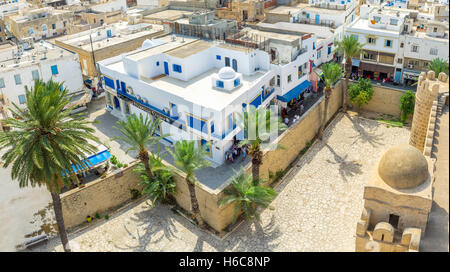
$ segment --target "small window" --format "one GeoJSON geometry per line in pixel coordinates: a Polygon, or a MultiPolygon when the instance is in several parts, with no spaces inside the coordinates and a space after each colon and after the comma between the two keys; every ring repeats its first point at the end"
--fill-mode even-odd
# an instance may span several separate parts
{"type": "Polygon", "coordinates": [[[403,48],[404,47],[404,43],[403,42],[400,44],[400,48],[403,48]]]}
{"type": "Polygon", "coordinates": [[[221,60],[221,56],[220,55],[216,55],[216,60],[221,60]]]}
{"type": "Polygon", "coordinates": [[[216,87],[219,88],[224,88],[224,82],[219,80],[217,80],[216,83],[216,87]]]}
{"type": "Polygon", "coordinates": [[[385,40],[385,47],[392,47],[392,40],[385,40]]]}
{"type": "Polygon", "coordinates": [[[433,30],[433,32],[437,32],[437,27],[434,27],[433,30]]]}
{"type": "Polygon", "coordinates": [[[368,37],[367,42],[370,44],[376,44],[376,38],[372,37],[368,37]]]}
{"type": "Polygon", "coordinates": [[[430,51],[430,55],[438,55],[438,49],[434,48],[431,48],[430,51]]]}
{"type": "Polygon", "coordinates": [[[402,64],[402,59],[400,57],[397,61],[398,64],[402,64]]]}
{"type": "Polygon", "coordinates": [[[390,25],[392,25],[397,26],[398,22],[398,20],[396,19],[390,19],[390,25]]]}
{"type": "Polygon", "coordinates": [[[4,79],[2,78],[0,78],[0,88],[5,88],[5,86],[4,79]]]}
{"type": "Polygon", "coordinates": [[[415,45],[414,44],[411,48],[411,51],[415,53],[417,53],[419,49],[419,46],[415,45]]]}
{"type": "Polygon", "coordinates": [[[375,16],[374,15],[373,20],[377,23],[379,23],[381,19],[381,17],[375,16]]]}
{"type": "Polygon", "coordinates": [[[173,71],[175,72],[182,73],[182,69],[180,65],[176,64],[173,64],[173,71]]]}
{"type": "Polygon", "coordinates": [[[159,66],[160,64],[160,62],[158,60],[156,63],[156,66],[159,66]]]}
{"type": "Polygon", "coordinates": [[[210,126],[210,130],[212,135],[215,131],[214,122],[214,121],[211,121],[210,126]]]}
{"type": "Polygon", "coordinates": [[[330,45],[328,48],[328,55],[330,55],[332,51],[332,49],[330,45]]]}
{"type": "Polygon", "coordinates": [[[52,27],[53,30],[56,29],[56,23],[55,25],[53,22],[52,27]]]}
{"type": "Polygon", "coordinates": [[[14,75],[14,77],[16,85],[18,85],[22,84],[21,78],[19,74],[15,74],[17,75],[14,75]]]}
{"type": "Polygon", "coordinates": [[[58,69],[57,65],[52,65],[51,68],[52,75],[57,75],[58,73],[58,69]]]}
{"type": "Polygon", "coordinates": [[[287,79],[288,83],[292,81],[291,75],[288,75],[287,79]]]}
{"type": "Polygon", "coordinates": [[[234,81],[234,85],[235,87],[240,85],[240,78],[236,78],[234,81]]]}
{"type": "Polygon", "coordinates": [[[33,70],[32,73],[32,79],[35,80],[39,80],[39,74],[38,70],[33,70]]]}
{"type": "Polygon", "coordinates": [[[26,103],[26,99],[25,95],[20,95],[18,96],[19,100],[20,105],[21,104],[25,104],[26,103]]]}

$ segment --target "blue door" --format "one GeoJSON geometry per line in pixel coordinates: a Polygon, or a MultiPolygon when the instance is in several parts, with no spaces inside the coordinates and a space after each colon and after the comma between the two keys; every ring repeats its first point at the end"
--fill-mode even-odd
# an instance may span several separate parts
{"type": "Polygon", "coordinates": [[[109,28],[107,31],[107,37],[112,37],[112,32],[109,28]]]}
{"type": "Polygon", "coordinates": [[[401,71],[396,71],[395,74],[394,78],[395,82],[400,82],[401,80],[401,73],[402,75],[401,71]]]}
{"type": "Polygon", "coordinates": [[[114,100],[115,108],[119,110],[120,110],[120,103],[119,99],[115,96],[114,95],[114,100]]]}
{"type": "Polygon", "coordinates": [[[320,15],[318,14],[316,15],[315,16],[315,24],[320,24],[320,15]]]}
{"type": "Polygon", "coordinates": [[[164,73],[167,75],[169,75],[169,70],[168,63],[166,62],[164,62],[164,73]]]}

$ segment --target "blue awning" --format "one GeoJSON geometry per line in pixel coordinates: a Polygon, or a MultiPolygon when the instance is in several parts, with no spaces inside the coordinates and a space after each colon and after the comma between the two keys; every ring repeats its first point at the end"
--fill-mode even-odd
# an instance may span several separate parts
{"type": "Polygon", "coordinates": [[[352,59],[352,66],[354,66],[359,67],[361,62],[360,60],[356,59],[352,59]]]}
{"type": "Polygon", "coordinates": [[[300,84],[294,88],[284,95],[282,96],[277,96],[277,99],[283,102],[288,102],[292,100],[294,98],[299,96],[304,90],[310,86],[311,86],[311,84],[307,79],[300,84]]]}

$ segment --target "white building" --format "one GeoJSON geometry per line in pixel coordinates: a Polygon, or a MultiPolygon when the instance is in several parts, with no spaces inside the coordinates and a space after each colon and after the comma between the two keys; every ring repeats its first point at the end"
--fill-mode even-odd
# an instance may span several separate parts
{"type": "Polygon", "coordinates": [[[126,0],[110,0],[108,1],[99,3],[91,6],[90,9],[95,12],[111,12],[120,10],[124,12],[126,12],[127,8],[127,5],[126,0]]]}
{"type": "Polygon", "coordinates": [[[0,19],[3,18],[4,15],[17,12],[20,10],[18,9],[23,9],[29,6],[29,4],[24,0],[1,0],[0,3],[0,19]]]}
{"type": "Polygon", "coordinates": [[[333,27],[337,27],[348,24],[354,21],[356,17],[356,9],[358,4],[356,0],[309,0],[309,6],[305,7],[301,7],[301,12],[297,12],[295,17],[293,17],[292,22],[298,22],[308,24],[313,24],[333,27]]]}
{"type": "Polygon", "coordinates": [[[354,59],[353,64],[353,72],[359,71],[364,77],[368,76],[374,79],[392,78],[395,82],[400,82],[402,77],[403,59],[402,61],[403,51],[403,47],[400,46],[403,40],[402,32],[405,30],[405,18],[409,13],[378,8],[374,8],[366,6],[361,6],[359,18],[345,29],[345,36],[353,36],[357,38],[361,44],[364,44],[363,51],[359,59],[354,59]]]}
{"type": "Polygon", "coordinates": [[[46,81],[52,79],[57,82],[64,83],[63,86],[69,90],[72,94],[84,92],[83,87],[83,83],[78,56],[74,53],[43,41],[34,45],[35,49],[26,50],[20,49],[15,46],[3,47],[0,50],[0,92],[6,95],[9,101],[15,103],[19,106],[25,103],[25,87],[31,88],[34,84],[34,79],[40,79],[46,81]]]}
{"type": "Polygon", "coordinates": [[[120,118],[130,113],[143,113],[159,117],[164,121],[159,129],[159,133],[171,135],[164,139],[169,143],[184,139],[196,140],[199,147],[209,143],[209,159],[218,166],[225,161],[225,153],[232,147],[234,137],[238,139],[243,135],[237,123],[237,113],[249,105],[260,106],[268,106],[272,100],[288,101],[297,96],[309,86],[308,75],[309,68],[307,52],[301,46],[297,36],[297,51],[292,52],[287,45],[283,54],[288,54],[291,58],[289,62],[272,63],[270,53],[257,49],[222,43],[216,43],[185,37],[164,36],[157,40],[147,41],[143,44],[143,48],[126,54],[98,62],[107,94],[107,108],[120,118]]]}

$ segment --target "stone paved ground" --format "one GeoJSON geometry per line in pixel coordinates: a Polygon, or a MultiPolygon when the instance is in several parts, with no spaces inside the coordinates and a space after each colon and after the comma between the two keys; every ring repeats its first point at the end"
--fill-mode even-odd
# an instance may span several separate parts
{"type": "MultiPolygon", "coordinates": [[[[221,240],[198,229],[182,217],[173,213],[168,206],[156,205],[153,209],[146,201],[111,217],[108,221],[81,232],[69,234],[74,251],[354,251],[354,235],[357,220],[360,216],[363,205],[362,195],[364,186],[373,170],[373,166],[379,159],[385,150],[392,146],[408,142],[409,129],[388,127],[375,121],[355,117],[350,114],[339,114],[327,128],[324,143],[316,142],[287,175],[284,181],[277,189],[280,193],[268,209],[262,212],[261,223],[243,223],[228,238],[221,240]]],[[[59,238],[54,238],[47,244],[33,250],[37,251],[62,251],[59,238]]]]}

